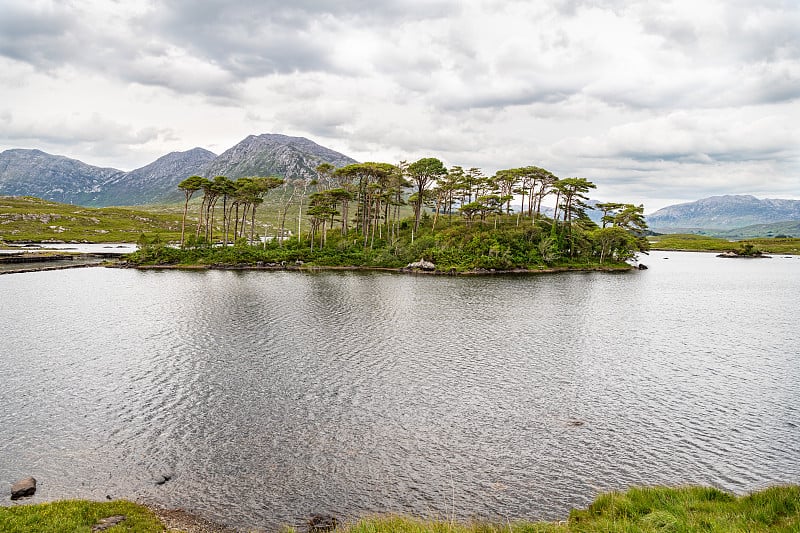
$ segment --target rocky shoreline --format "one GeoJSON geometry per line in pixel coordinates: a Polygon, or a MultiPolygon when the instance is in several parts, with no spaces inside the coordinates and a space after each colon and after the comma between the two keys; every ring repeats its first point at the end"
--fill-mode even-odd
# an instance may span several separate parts
{"type": "Polygon", "coordinates": [[[37,266],[35,265],[6,270],[0,270],[0,275],[7,274],[13,274],[48,271],[71,269],[79,268],[103,266],[103,261],[93,261],[93,262],[69,264],[57,265],[37,266]]]}
{"type": "Polygon", "coordinates": [[[253,265],[247,264],[223,265],[134,265],[121,263],[105,265],[111,268],[131,268],[139,270],[219,270],[242,271],[288,271],[312,273],[326,271],[371,271],[404,274],[444,276],[514,275],[539,274],[570,272],[627,272],[638,268],[634,266],[622,267],[607,266],[579,267],[570,266],[566,267],[550,267],[533,270],[529,269],[480,269],[465,271],[457,271],[453,268],[449,271],[429,270],[404,267],[400,268],[357,266],[278,265],[253,265]]]}
{"type": "Polygon", "coordinates": [[[105,260],[55,265],[32,264],[18,268],[6,270],[0,270],[0,274],[12,274],[102,266],[109,268],[130,268],[140,270],[187,270],[272,271],[288,271],[312,273],[326,271],[368,271],[404,274],[446,276],[520,275],[531,274],[542,274],[568,272],[625,272],[637,269],[636,266],[621,267],[617,266],[603,266],[581,267],[570,266],[533,269],[518,268],[514,269],[479,269],[464,271],[457,271],[453,269],[447,271],[435,270],[435,268],[403,267],[398,268],[386,267],[356,266],[328,266],[297,264],[286,265],[276,264],[237,264],[183,265],[168,264],[156,265],[137,265],[128,263],[124,261],[114,262],[105,260]]]}
{"type": "Polygon", "coordinates": [[[145,505],[148,509],[153,512],[164,525],[168,533],[174,532],[189,533],[237,533],[237,530],[211,521],[181,509],[167,509],[151,505],[145,505]]]}

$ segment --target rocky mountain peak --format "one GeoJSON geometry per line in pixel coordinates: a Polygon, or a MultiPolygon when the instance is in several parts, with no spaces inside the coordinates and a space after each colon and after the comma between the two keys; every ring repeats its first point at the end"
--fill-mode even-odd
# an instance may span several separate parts
{"type": "Polygon", "coordinates": [[[91,206],[132,205],[176,201],[183,197],[176,185],[190,175],[202,175],[208,177],[223,175],[230,177],[277,175],[291,179],[308,179],[316,177],[315,168],[324,161],[338,167],[357,162],[351,158],[305,138],[276,134],[249,135],[220,156],[201,148],[167,154],[147,165],[129,172],[108,168],[95,167],[74,159],[45,153],[40,150],[14,149],[0,153],[0,195],[29,195],[65,203],[73,203],[91,206]]]}

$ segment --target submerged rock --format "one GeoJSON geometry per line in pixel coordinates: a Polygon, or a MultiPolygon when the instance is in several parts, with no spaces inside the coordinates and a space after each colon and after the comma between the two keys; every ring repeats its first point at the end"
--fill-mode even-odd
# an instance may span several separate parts
{"type": "Polygon", "coordinates": [[[18,481],[11,486],[11,499],[13,500],[34,495],[36,488],[36,479],[32,477],[28,477],[18,481]]]}
{"type": "Polygon", "coordinates": [[[336,529],[338,522],[336,518],[329,515],[315,514],[310,517],[307,523],[309,533],[318,532],[326,532],[336,529]]]}

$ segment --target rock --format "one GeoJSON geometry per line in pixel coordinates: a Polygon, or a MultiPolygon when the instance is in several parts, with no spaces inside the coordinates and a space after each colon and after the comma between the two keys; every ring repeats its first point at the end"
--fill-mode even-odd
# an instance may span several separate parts
{"type": "Polygon", "coordinates": [[[585,423],[584,421],[576,419],[572,419],[567,422],[567,426],[568,425],[572,427],[579,427],[584,425],[585,423]]]}
{"type": "Polygon", "coordinates": [[[649,268],[644,264],[639,263],[638,268],[640,270],[646,270],[649,268]]]}
{"type": "Polygon", "coordinates": [[[172,478],[172,474],[166,473],[168,474],[162,474],[156,477],[154,481],[156,485],[162,485],[164,484],[172,478]]]}
{"type": "Polygon", "coordinates": [[[323,532],[335,530],[339,522],[335,517],[328,515],[315,514],[310,517],[307,523],[309,533],[314,532],[323,532]]]}
{"type": "Polygon", "coordinates": [[[126,516],[122,515],[116,515],[108,517],[102,519],[96,524],[92,528],[91,532],[103,531],[112,527],[126,520],[126,516]]]}
{"type": "Polygon", "coordinates": [[[436,267],[434,263],[421,259],[417,262],[410,263],[405,267],[408,269],[419,269],[425,271],[434,271],[436,267]]]}
{"type": "Polygon", "coordinates": [[[32,496],[36,490],[36,481],[34,477],[30,477],[19,480],[11,486],[11,499],[14,500],[24,497],[32,496]]]}

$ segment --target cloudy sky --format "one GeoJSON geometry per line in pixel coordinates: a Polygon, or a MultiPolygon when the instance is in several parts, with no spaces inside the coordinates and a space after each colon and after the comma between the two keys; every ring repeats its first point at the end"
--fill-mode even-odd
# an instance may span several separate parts
{"type": "Polygon", "coordinates": [[[583,176],[599,185],[594,198],[645,204],[646,213],[672,203],[718,194],[753,194],[760,197],[800,198],[800,3],[795,0],[544,0],[387,0],[228,0],[102,1],[80,0],[0,0],[0,148],[37,148],[97,165],[129,170],[144,165],[166,153],[200,146],[219,154],[250,134],[275,133],[304,136],[362,161],[396,162],[434,155],[449,165],[478,166],[489,174],[501,168],[540,165],[562,177],[583,176]]]}

